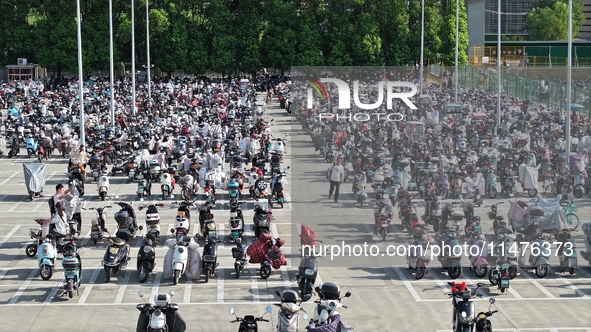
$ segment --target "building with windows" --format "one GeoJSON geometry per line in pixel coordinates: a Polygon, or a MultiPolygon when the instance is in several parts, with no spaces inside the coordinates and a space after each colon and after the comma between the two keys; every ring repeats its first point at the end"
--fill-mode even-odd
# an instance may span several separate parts
{"type": "MultiPolygon", "coordinates": [[[[486,42],[496,42],[499,24],[498,19],[498,0],[465,0],[468,19],[469,48],[485,46],[486,42]]],[[[523,36],[526,40],[528,34],[526,29],[525,18],[537,0],[501,0],[501,34],[509,36],[523,36]]],[[[591,0],[582,0],[585,7],[585,14],[587,19],[581,29],[578,39],[591,41],[591,0]]]]}

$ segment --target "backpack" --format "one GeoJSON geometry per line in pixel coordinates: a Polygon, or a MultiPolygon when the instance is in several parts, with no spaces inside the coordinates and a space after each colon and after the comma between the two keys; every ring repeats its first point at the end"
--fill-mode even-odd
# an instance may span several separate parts
{"type": "Polygon", "coordinates": [[[51,196],[48,202],[51,215],[53,215],[57,212],[55,207],[54,196],[51,196]]]}

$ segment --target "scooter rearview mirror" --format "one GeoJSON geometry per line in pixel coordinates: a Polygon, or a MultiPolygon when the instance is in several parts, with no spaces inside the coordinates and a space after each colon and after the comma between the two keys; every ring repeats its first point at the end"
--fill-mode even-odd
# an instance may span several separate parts
{"type": "Polygon", "coordinates": [[[144,294],[144,293],[140,291],[139,293],[138,291],[138,296],[143,298],[144,294]]]}
{"type": "Polygon", "coordinates": [[[233,314],[235,313],[235,309],[232,307],[230,307],[229,310],[230,314],[234,315],[233,314]]]}
{"type": "Polygon", "coordinates": [[[272,307],[271,306],[267,306],[266,309],[266,313],[271,313],[272,311],[272,307]]]}
{"type": "Polygon", "coordinates": [[[477,283],[478,288],[479,287],[482,287],[486,284],[482,283],[477,283]]]}
{"type": "Polygon", "coordinates": [[[458,197],[459,199],[463,199],[463,195],[459,195],[458,197]]]}
{"type": "Polygon", "coordinates": [[[490,304],[494,304],[496,301],[494,298],[490,298],[489,301],[490,304]]]}
{"type": "Polygon", "coordinates": [[[307,313],[304,313],[302,317],[303,317],[304,320],[307,320],[309,317],[307,313]]]}
{"type": "Polygon", "coordinates": [[[281,293],[278,291],[275,292],[277,296],[281,297],[281,293]]]}
{"type": "MultiPolygon", "coordinates": [[[[143,202],[144,200],[144,198],[140,198],[140,201],[143,202]]],[[[142,210],[142,208],[139,209],[142,210]]]]}
{"type": "Polygon", "coordinates": [[[346,292],[345,296],[344,297],[346,298],[351,296],[352,294],[350,292],[346,292]]]}
{"type": "Polygon", "coordinates": [[[173,291],[169,291],[168,295],[171,297],[173,297],[175,295],[173,291]]]}
{"type": "Polygon", "coordinates": [[[175,231],[174,229],[173,229],[170,230],[173,235],[175,231]]]}

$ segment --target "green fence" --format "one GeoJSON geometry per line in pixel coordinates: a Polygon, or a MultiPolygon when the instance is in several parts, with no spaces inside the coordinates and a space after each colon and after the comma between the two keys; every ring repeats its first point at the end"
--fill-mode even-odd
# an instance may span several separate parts
{"type": "MultiPolygon", "coordinates": [[[[552,81],[547,78],[543,78],[548,88],[548,94],[540,94],[540,80],[537,76],[529,77],[522,73],[514,73],[502,71],[501,76],[501,82],[502,92],[510,97],[529,100],[534,103],[546,105],[551,108],[566,109],[566,83],[559,80],[552,81]]],[[[475,89],[481,89],[492,92],[496,92],[498,87],[497,80],[497,73],[496,69],[489,68],[485,70],[474,66],[465,66],[458,68],[459,84],[468,88],[475,89]]],[[[591,88],[586,85],[578,85],[574,81],[571,88],[572,92],[572,104],[577,104],[582,106],[581,113],[591,118],[591,88]]],[[[585,69],[575,69],[578,70],[587,70],[585,69]]]]}

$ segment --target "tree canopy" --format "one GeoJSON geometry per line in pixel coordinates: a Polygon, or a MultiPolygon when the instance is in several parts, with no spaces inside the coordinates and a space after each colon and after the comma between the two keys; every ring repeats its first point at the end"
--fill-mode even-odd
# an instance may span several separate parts
{"type": "MultiPolygon", "coordinates": [[[[568,4],[569,0],[537,0],[532,8],[526,17],[526,27],[532,40],[547,41],[564,41],[568,40],[568,15],[569,17],[568,4]]],[[[579,34],[582,26],[586,19],[584,12],[584,6],[581,0],[573,0],[572,5],[572,39],[576,38],[579,34]]]]}
{"type": "MultiPolygon", "coordinates": [[[[182,71],[189,74],[200,74],[210,70],[226,74],[238,72],[252,73],[265,66],[287,71],[291,66],[351,66],[408,65],[420,59],[421,2],[400,0],[169,0],[149,0],[150,62],[165,72],[182,71]]],[[[77,48],[76,7],[75,2],[63,0],[3,0],[0,5],[0,48],[3,52],[0,61],[2,65],[16,63],[16,58],[24,57],[54,72],[77,70],[77,48]]],[[[109,69],[109,0],[85,0],[81,4],[84,72],[109,69]]],[[[442,53],[446,65],[454,64],[455,52],[455,0],[425,0],[425,60],[436,58],[442,53]]],[[[131,2],[127,0],[113,0],[114,62],[131,63],[131,2]]],[[[135,64],[140,68],[147,63],[146,40],[146,4],[142,1],[135,1],[135,64]]],[[[464,0],[460,0],[460,64],[467,64],[466,50],[468,46],[467,21],[464,0]]]]}

